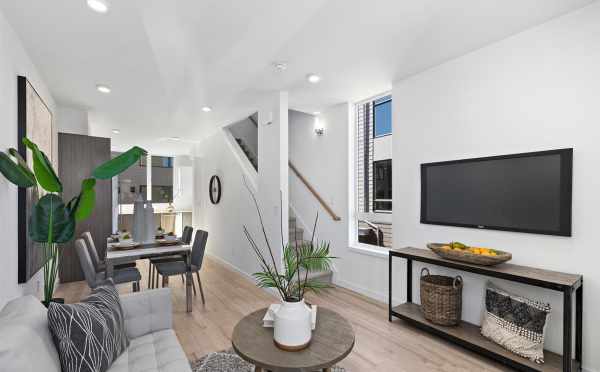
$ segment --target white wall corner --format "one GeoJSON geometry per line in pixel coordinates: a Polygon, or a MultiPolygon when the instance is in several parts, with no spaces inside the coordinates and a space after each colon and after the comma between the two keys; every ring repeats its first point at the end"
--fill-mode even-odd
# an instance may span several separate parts
{"type": "Polygon", "coordinates": [[[269,103],[265,104],[258,112],[258,159],[259,163],[258,170],[258,191],[257,196],[263,216],[267,233],[272,247],[278,247],[274,253],[277,262],[281,263],[282,251],[280,245],[282,238],[285,245],[288,240],[289,217],[288,160],[288,92],[277,92],[272,95],[269,103]],[[270,120],[272,124],[266,125],[270,120]]]}

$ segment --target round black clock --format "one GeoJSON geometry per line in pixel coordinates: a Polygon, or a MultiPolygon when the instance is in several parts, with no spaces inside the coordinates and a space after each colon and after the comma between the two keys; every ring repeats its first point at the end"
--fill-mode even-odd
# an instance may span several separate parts
{"type": "Polygon", "coordinates": [[[220,201],[222,193],[221,183],[220,179],[217,175],[213,175],[210,180],[209,185],[209,194],[210,200],[212,204],[218,204],[220,201]]]}

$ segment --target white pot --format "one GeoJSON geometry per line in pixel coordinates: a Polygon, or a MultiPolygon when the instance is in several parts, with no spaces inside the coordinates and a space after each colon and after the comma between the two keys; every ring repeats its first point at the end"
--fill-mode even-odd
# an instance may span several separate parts
{"type": "Polygon", "coordinates": [[[307,347],[310,342],[312,334],[311,313],[303,300],[296,302],[289,302],[283,301],[281,306],[275,314],[274,325],[274,341],[277,346],[283,350],[294,351],[301,350],[307,347]]]}

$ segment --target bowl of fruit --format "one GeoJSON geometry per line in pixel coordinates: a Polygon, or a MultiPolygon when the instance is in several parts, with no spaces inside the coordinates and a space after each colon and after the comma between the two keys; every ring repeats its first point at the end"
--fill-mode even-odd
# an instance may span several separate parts
{"type": "Polygon", "coordinates": [[[506,262],[512,259],[512,254],[508,252],[483,247],[469,246],[459,242],[452,242],[448,243],[430,243],[426,246],[439,256],[445,259],[486,266],[491,266],[506,262]]]}

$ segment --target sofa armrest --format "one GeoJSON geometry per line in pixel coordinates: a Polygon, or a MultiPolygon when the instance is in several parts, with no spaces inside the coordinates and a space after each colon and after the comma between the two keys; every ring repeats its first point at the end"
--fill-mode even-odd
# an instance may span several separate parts
{"type": "Polygon", "coordinates": [[[151,290],[124,295],[120,297],[125,319],[125,326],[128,338],[136,338],[154,332],[172,328],[172,315],[171,292],[169,288],[163,288],[159,289],[151,290]]]}

